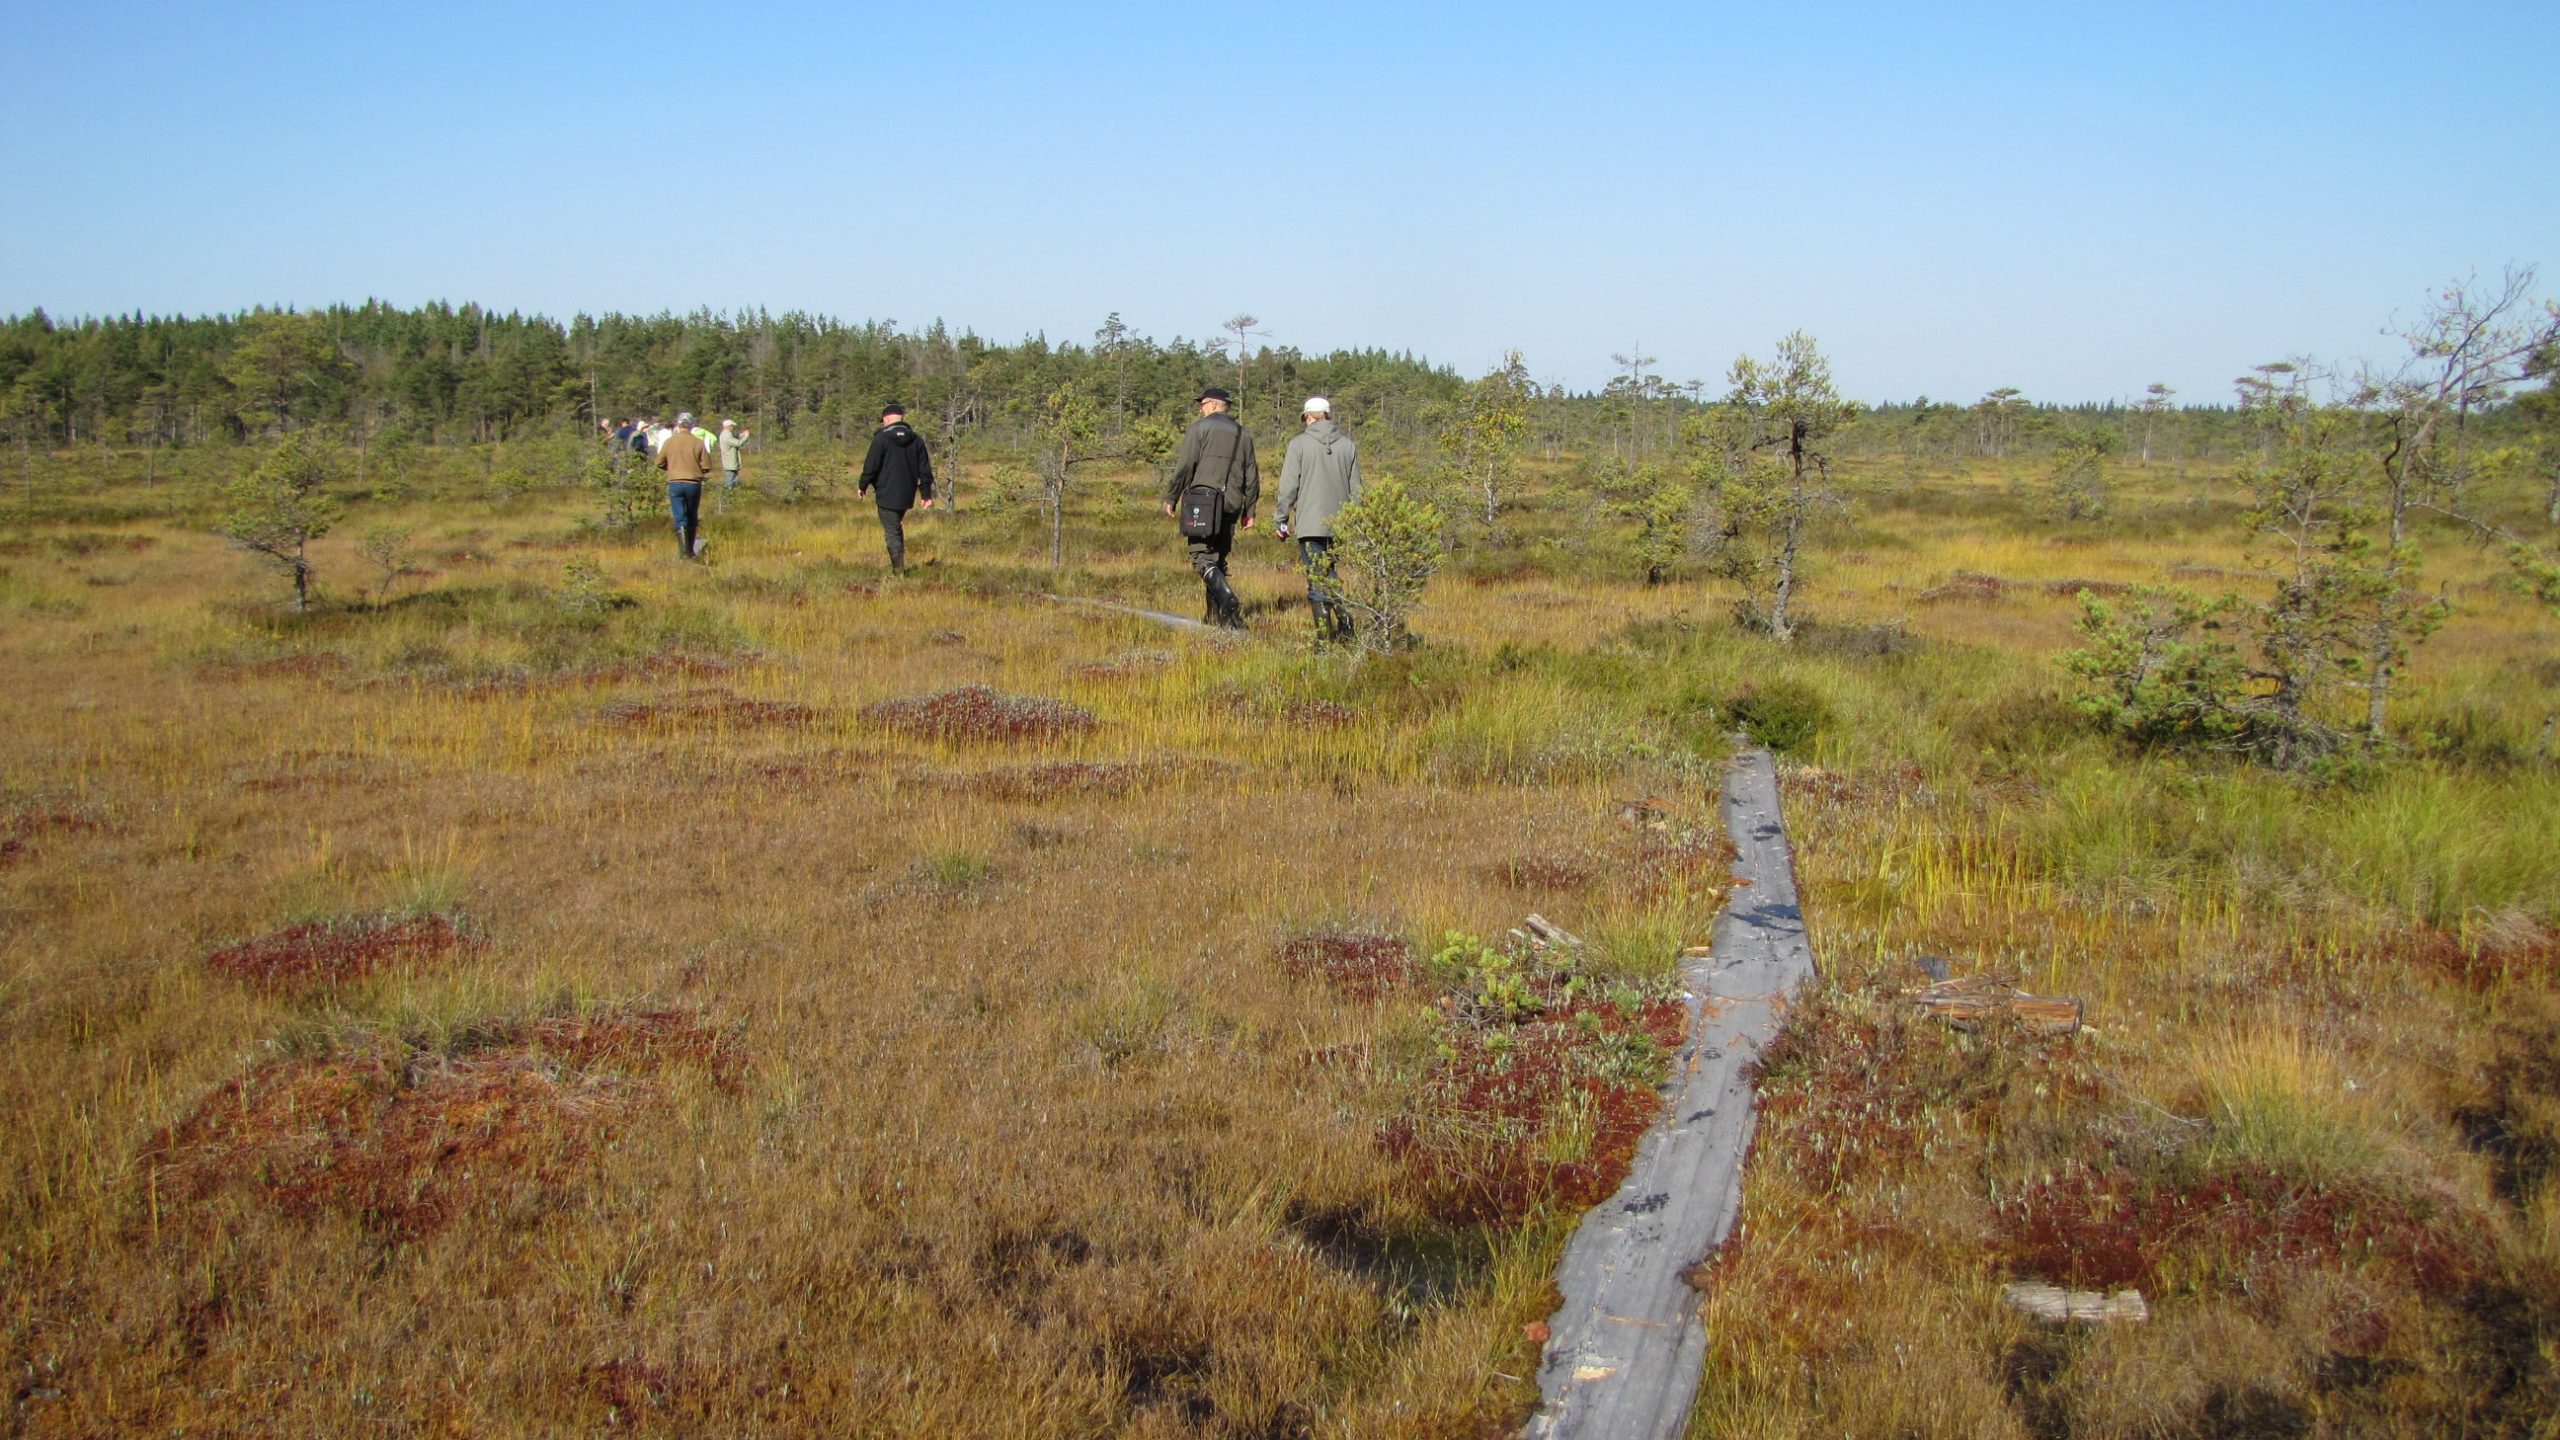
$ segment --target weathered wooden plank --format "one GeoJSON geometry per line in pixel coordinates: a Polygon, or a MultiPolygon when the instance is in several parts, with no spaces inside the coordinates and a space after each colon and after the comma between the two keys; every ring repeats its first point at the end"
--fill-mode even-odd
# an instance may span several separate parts
{"type": "Polygon", "coordinates": [[[1645,1140],[1620,1191],[1589,1213],[1569,1244],[1557,1279],[1564,1303],[1551,1322],[1540,1369],[1541,1403],[1526,1432],[1534,1440],[1644,1440],[1679,1436],[1695,1398],[1708,1342],[1696,1294],[1682,1276],[1730,1233],[1738,1210],[1742,1168],[1756,1122],[1755,1095],[1744,1068],[1775,1035],[1786,1006],[1814,967],[1780,812],[1774,766],[1765,750],[1738,753],[1728,771],[1722,806],[1728,833],[1739,851],[1734,892],[1706,950],[1684,952],[1682,970],[1690,1007],[1689,1034],[1675,1057],[1664,1116],[1645,1140]]]}
{"type": "Polygon", "coordinates": [[[2043,1281],[2016,1282],[2004,1287],[2001,1298],[2011,1306],[2047,1323],[2103,1324],[2144,1322],[2149,1318],[2147,1304],[2139,1291],[2127,1289],[2110,1294],[2094,1291],[2072,1291],[2043,1281]]]}
{"type": "Polygon", "coordinates": [[[1146,620],[1171,628],[1220,633],[1219,628],[1204,622],[1164,612],[1154,611],[1115,602],[1051,594],[1042,597],[1052,603],[1069,607],[1113,612],[1146,620]]]}
{"type": "Polygon", "coordinates": [[[1903,991],[1904,998],[1934,1016],[1967,1027],[1990,1021],[2012,1021],[2035,1035],[2058,1035],[2076,1032],[2083,1024],[2083,1005],[2077,1000],[2032,995],[1981,976],[1970,976],[1941,981],[1923,988],[1903,991]]]}

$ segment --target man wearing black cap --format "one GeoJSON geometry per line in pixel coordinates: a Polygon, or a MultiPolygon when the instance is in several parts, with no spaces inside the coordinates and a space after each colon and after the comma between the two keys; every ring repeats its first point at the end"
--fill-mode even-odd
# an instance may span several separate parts
{"type": "Polygon", "coordinates": [[[903,406],[892,402],[881,411],[881,427],[872,438],[859,481],[858,492],[874,492],[892,572],[903,572],[905,551],[903,525],[905,513],[919,502],[928,511],[934,505],[933,476],[926,442],[905,422],[903,406]]]}
{"type": "Polygon", "coordinates": [[[1188,491],[1215,492],[1217,520],[1205,535],[1185,528],[1189,562],[1203,580],[1205,595],[1204,620],[1229,629],[1243,629],[1240,602],[1228,579],[1227,566],[1236,529],[1250,530],[1260,491],[1258,464],[1250,437],[1228,412],[1229,396],[1222,388],[1204,389],[1197,402],[1201,414],[1184,436],[1163,495],[1166,515],[1176,516],[1178,505],[1190,509],[1201,497],[1185,498],[1188,491]]]}

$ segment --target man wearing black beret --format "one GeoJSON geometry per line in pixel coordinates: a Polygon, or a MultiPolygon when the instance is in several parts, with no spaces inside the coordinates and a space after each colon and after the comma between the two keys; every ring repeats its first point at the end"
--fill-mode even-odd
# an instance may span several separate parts
{"type": "Polygon", "coordinates": [[[1244,629],[1240,603],[1226,571],[1236,530],[1250,530],[1260,490],[1258,463],[1249,434],[1228,412],[1230,396],[1222,389],[1211,387],[1198,396],[1199,417],[1183,436],[1163,497],[1166,515],[1175,517],[1180,506],[1189,560],[1205,584],[1204,620],[1229,629],[1244,629]],[[1205,523],[1194,527],[1193,516],[1205,514],[1205,523]]]}

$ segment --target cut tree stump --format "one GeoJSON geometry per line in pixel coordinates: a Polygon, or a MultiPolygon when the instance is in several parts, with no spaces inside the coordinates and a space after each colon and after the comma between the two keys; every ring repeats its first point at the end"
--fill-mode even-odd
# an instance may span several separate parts
{"type": "Polygon", "coordinates": [[[1939,981],[1928,986],[1904,991],[1902,996],[1923,1011],[1964,1029],[1974,1029],[1986,1021],[2011,1020],[2036,1036],[2054,1036],[2076,1032],[2083,1023],[2083,1004],[2078,1000],[2033,995],[1984,976],[1969,976],[1939,981]]]}
{"type": "Polygon", "coordinates": [[[2005,1303],[2039,1320],[2051,1324],[2075,1323],[2080,1324],[2135,1323],[2147,1321],[2150,1315],[2144,1297],[2136,1290],[2122,1290],[2109,1294],[2093,1291],[2072,1291],[2053,1284],[2032,1281],[2008,1284],[2001,1293],[2005,1303]]]}

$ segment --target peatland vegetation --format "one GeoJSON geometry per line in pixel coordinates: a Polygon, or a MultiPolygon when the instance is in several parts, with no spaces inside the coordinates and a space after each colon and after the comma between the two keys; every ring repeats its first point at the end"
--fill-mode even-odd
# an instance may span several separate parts
{"type": "Polygon", "coordinates": [[[1775,747],[1823,975],[1770,1057],[1741,1230],[1693,1271],[1713,1337],[1694,1433],[1768,1436],[2547,1435],[2560,1404],[2560,626],[2532,568],[2554,549],[2542,349],[2447,391],[2270,366],[2233,407],[1841,403],[1812,339],[1792,336],[1715,391],[1630,373],[1597,396],[1371,355],[1326,378],[1394,504],[1352,595],[1394,622],[1373,649],[1318,647],[1283,546],[1239,544],[1250,635],[1198,638],[1049,594],[1180,612],[1195,593],[1146,468],[1189,385],[1231,379],[1285,409],[1319,362],[1134,340],[1036,351],[825,325],[784,346],[768,321],[548,322],[378,310],[183,322],[14,322],[0,358],[17,473],[0,493],[0,1340],[12,1429],[44,1437],[168,1433],[1493,1436],[1525,1414],[1562,1239],[1624,1169],[1682,1019],[1674,962],[1726,899],[1715,785],[1735,733],[1775,747]],[[668,558],[654,484],[589,439],[592,417],[683,400],[774,426],[739,491],[713,497],[707,566],[668,558]],[[850,420],[890,391],[956,431],[959,507],[915,522],[906,577],[882,573],[850,420]],[[2078,1034],[1950,1028],[1900,994],[1946,971],[2084,1000],[2078,1034]],[[2051,1330],[2001,1304],[2005,1282],[2143,1291],[2148,1322],[2051,1330]],[[575,368],[627,328],[699,370],[575,368]],[[1532,910],[1582,936],[1578,952],[1510,941],[1532,910]],[[878,361],[811,403],[820,352],[878,361]]]}

